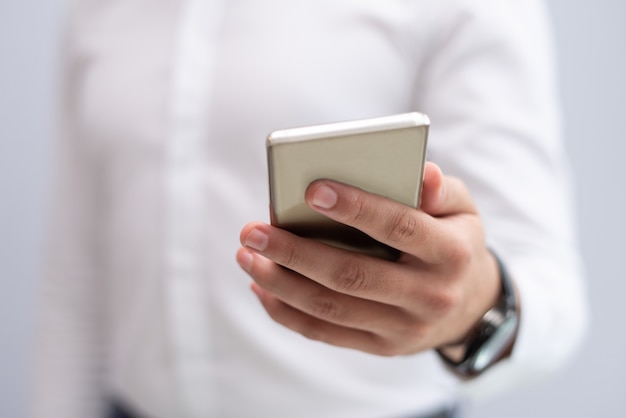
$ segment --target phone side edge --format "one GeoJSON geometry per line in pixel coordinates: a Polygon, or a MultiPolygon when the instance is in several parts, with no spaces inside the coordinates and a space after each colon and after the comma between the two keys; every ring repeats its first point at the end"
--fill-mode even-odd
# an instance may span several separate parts
{"type": "Polygon", "coordinates": [[[382,131],[394,129],[401,129],[421,126],[430,127],[430,120],[427,115],[419,112],[411,112],[396,115],[324,124],[278,130],[272,132],[268,135],[267,140],[268,146],[270,145],[292,142],[326,138],[336,136],[343,136],[382,131]]]}

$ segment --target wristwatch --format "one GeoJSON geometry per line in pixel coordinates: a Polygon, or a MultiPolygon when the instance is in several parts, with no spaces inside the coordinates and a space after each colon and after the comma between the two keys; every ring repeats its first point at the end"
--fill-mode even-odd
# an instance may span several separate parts
{"type": "Polygon", "coordinates": [[[480,374],[501,359],[506,351],[511,347],[516,335],[519,323],[519,316],[517,306],[517,299],[512,281],[506,269],[498,256],[494,254],[499,270],[502,287],[502,292],[496,306],[487,311],[465,340],[460,344],[464,349],[464,354],[460,360],[454,360],[443,353],[441,349],[436,350],[441,359],[454,371],[464,377],[472,377],[480,374]]]}

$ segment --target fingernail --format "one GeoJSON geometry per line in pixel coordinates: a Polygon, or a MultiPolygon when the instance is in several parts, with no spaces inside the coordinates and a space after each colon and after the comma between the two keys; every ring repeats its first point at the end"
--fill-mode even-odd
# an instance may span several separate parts
{"type": "Polygon", "coordinates": [[[269,238],[267,234],[263,232],[258,229],[253,229],[248,235],[245,241],[245,246],[249,247],[258,251],[263,251],[268,247],[269,238]]]}
{"type": "Polygon", "coordinates": [[[237,261],[242,268],[247,272],[250,272],[253,262],[253,254],[247,251],[242,249],[238,254],[237,257],[237,261]]]}
{"type": "Polygon", "coordinates": [[[317,207],[324,209],[330,209],[336,205],[337,201],[337,195],[335,191],[329,187],[325,185],[321,185],[315,192],[312,199],[312,204],[317,207]]]}

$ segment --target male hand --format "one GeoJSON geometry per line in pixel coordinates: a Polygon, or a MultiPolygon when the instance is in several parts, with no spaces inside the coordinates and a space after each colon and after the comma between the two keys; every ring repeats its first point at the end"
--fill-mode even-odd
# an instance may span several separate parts
{"type": "Polygon", "coordinates": [[[305,199],[310,207],[332,219],[359,229],[377,240],[401,251],[402,255],[396,263],[332,247],[310,239],[305,239],[267,224],[256,222],[245,225],[240,236],[242,245],[237,254],[237,262],[253,278],[252,288],[268,313],[275,321],[311,339],[385,356],[411,354],[456,343],[462,340],[487,310],[494,306],[500,292],[500,282],[496,262],[485,244],[482,224],[469,192],[460,180],[444,175],[434,163],[426,163],[420,209],[416,209],[344,184],[325,180],[316,181],[307,188],[305,199]]]}

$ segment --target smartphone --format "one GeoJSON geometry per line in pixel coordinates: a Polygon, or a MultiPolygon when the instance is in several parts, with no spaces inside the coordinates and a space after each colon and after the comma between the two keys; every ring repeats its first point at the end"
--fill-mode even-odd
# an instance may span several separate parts
{"type": "Polygon", "coordinates": [[[304,201],[305,190],[310,183],[318,179],[329,179],[345,183],[388,198],[412,207],[418,207],[420,198],[430,121],[426,115],[416,112],[390,116],[272,131],[267,140],[271,224],[304,237],[313,238],[334,246],[390,260],[398,259],[399,251],[373,239],[359,230],[331,220],[309,208],[304,201]]]}

